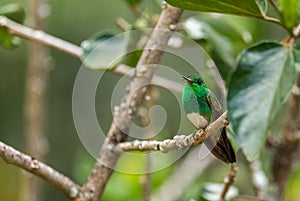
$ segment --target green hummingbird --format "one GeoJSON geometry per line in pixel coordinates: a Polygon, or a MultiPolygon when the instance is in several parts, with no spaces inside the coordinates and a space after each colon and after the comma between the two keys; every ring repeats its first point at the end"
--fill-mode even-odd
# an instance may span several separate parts
{"type": "MultiPolygon", "coordinates": [[[[196,73],[192,75],[182,77],[185,82],[182,95],[182,101],[183,107],[187,115],[187,117],[193,124],[197,129],[204,128],[209,125],[209,123],[215,120],[222,115],[223,111],[221,106],[219,102],[212,92],[208,89],[202,77],[196,73]]],[[[230,142],[227,137],[226,130],[226,126],[219,131],[212,135],[207,138],[204,143],[212,153],[215,156],[222,161],[226,163],[236,163],[236,158],[235,153],[230,142]]]]}

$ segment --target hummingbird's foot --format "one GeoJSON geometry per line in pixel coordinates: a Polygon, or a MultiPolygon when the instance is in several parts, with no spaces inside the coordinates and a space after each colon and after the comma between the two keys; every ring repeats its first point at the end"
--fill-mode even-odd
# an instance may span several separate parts
{"type": "Polygon", "coordinates": [[[199,134],[199,131],[205,131],[208,126],[209,125],[206,125],[200,128],[196,127],[195,126],[196,131],[193,133],[193,137],[195,137],[198,132],[199,134]]]}

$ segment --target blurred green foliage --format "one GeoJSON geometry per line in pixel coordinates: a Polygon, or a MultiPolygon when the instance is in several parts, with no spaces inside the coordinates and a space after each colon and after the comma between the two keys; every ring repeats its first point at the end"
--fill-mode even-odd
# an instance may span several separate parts
{"type": "MultiPolygon", "coordinates": [[[[72,112],[72,93],[74,81],[81,64],[79,60],[54,49],[50,49],[49,84],[47,98],[47,126],[46,131],[50,147],[46,162],[52,166],[81,184],[85,182],[95,161],[87,152],[80,142],[74,126],[72,112]]],[[[94,0],[87,2],[76,0],[49,0],[51,13],[48,19],[48,25],[47,32],[78,45],[91,36],[100,31],[110,30],[119,33],[123,32],[115,23],[116,18],[122,17],[139,28],[140,24],[149,25],[151,20],[149,16],[159,12],[158,0],[134,3],[129,7],[125,1],[117,1],[113,3],[107,0],[100,1],[94,0]],[[146,17],[136,20],[135,15],[138,8],[146,17]]],[[[199,44],[203,45],[215,61],[220,71],[228,72],[227,68],[234,68],[235,58],[240,51],[252,44],[263,39],[282,39],[286,33],[276,25],[254,19],[250,19],[243,17],[226,16],[214,14],[201,14],[195,18],[205,24],[205,37],[196,39],[199,44]]],[[[26,57],[28,41],[22,40],[22,45],[11,52],[0,48],[0,134],[1,140],[18,149],[24,150],[23,121],[24,87],[27,61],[26,57]]],[[[104,194],[103,200],[141,200],[142,191],[141,182],[143,175],[134,175],[115,172],[108,184],[104,194]]],[[[96,108],[99,122],[104,131],[108,130],[112,119],[110,99],[114,85],[121,77],[108,71],[101,81],[101,86],[105,86],[98,90],[96,97],[97,103],[96,108]]],[[[20,176],[23,171],[0,160],[0,200],[11,201],[17,200],[20,183],[20,176]]],[[[158,139],[171,138],[177,130],[180,112],[179,105],[172,94],[165,89],[159,89],[158,104],[164,107],[168,115],[175,118],[169,118],[158,139]]],[[[206,181],[222,182],[228,166],[219,165],[212,165],[202,175],[195,177],[193,182],[184,190],[180,200],[186,200],[192,197],[199,199],[202,187],[206,181]]],[[[244,158],[239,156],[240,173],[235,184],[239,187],[240,192],[246,194],[253,194],[254,190],[248,185],[251,181],[244,158]]],[[[186,75],[195,71],[183,61],[166,53],[161,62],[168,66],[172,66],[178,72],[186,75]]],[[[152,174],[152,192],[156,192],[167,177],[172,174],[176,164],[152,174]]],[[[286,192],[288,200],[297,200],[297,188],[299,188],[299,174],[300,166],[295,171],[286,192]]],[[[68,200],[59,192],[48,183],[43,182],[45,188],[43,200],[68,200]]],[[[118,163],[119,166],[135,166],[140,169],[145,168],[145,161],[129,161],[123,160],[118,163]]],[[[27,1],[23,0],[1,0],[0,6],[10,3],[21,3],[28,14],[27,1]]],[[[263,154],[263,163],[264,169],[268,174],[270,159],[267,154],[263,154]]],[[[190,133],[194,128],[188,122],[184,122],[184,133],[190,133]]],[[[186,11],[182,20],[187,19],[196,13],[186,11]]],[[[215,83],[211,78],[207,83],[215,83]]],[[[226,80],[228,75],[224,75],[222,79],[226,80]]],[[[28,25],[28,17],[24,23],[28,25]]],[[[176,80],[181,78],[172,78],[176,80]]]]}
{"type": "MultiPolygon", "coordinates": [[[[0,7],[0,15],[6,16],[8,18],[17,22],[21,24],[24,22],[25,18],[25,11],[21,5],[19,4],[10,4],[0,7]]],[[[20,39],[17,37],[10,34],[6,28],[0,27],[0,45],[3,45],[1,46],[8,49],[12,49],[18,46],[20,42],[20,39]]]]}

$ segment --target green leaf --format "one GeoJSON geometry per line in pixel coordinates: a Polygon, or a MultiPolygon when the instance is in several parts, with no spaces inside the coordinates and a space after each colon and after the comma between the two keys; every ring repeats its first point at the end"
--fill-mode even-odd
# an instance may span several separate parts
{"type": "Polygon", "coordinates": [[[299,8],[299,0],[280,0],[279,2],[281,13],[281,20],[287,29],[290,29],[294,27],[298,22],[299,8]]]}
{"type": "Polygon", "coordinates": [[[232,14],[248,16],[258,17],[262,16],[260,9],[257,4],[255,0],[242,0],[244,1],[236,0],[221,0],[223,1],[217,0],[184,0],[186,1],[178,0],[166,0],[168,3],[174,6],[182,8],[182,9],[198,11],[210,12],[214,12],[228,14],[232,14]]]}
{"type": "Polygon", "coordinates": [[[229,84],[228,99],[228,105],[229,117],[233,125],[233,129],[237,136],[237,144],[243,151],[248,159],[251,160],[257,155],[264,144],[268,130],[274,117],[282,105],[290,91],[296,79],[295,66],[294,57],[291,50],[275,42],[263,42],[252,47],[243,52],[239,58],[237,70],[235,71],[229,84]]]}
{"type": "Polygon", "coordinates": [[[3,6],[0,7],[0,15],[3,15],[7,17],[12,20],[22,24],[24,22],[25,18],[25,11],[22,5],[14,3],[15,4],[10,4],[3,6]]]}
{"type": "MultiPolygon", "coordinates": [[[[23,8],[20,4],[10,4],[0,7],[0,15],[6,16],[8,18],[12,20],[22,24],[24,22],[25,18],[25,12],[23,8]]],[[[16,47],[20,44],[20,39],[17,37],[10,34],[6,28],[2,27],[0,27],[0,45],[5,48],[8,49],[12,49],[16,47]]]]}
{"type": "Polygon", "coordinates": [[[297,46],[293,48],[293,52],[295,61],[295,68],[298,73],[300,72],[300,46],[297,46]]]}
{"type": "Polygon", "coordinates": [[[100,32],[86,40],[81,43],[81,47],[83,51],[83,54],[81,58],[82,61],[85,66],[93,70],[101,70],[112,69],[116,63],[120,60],[122,56],[126,54],[126,46],[125,42],[124,35],[116,35],[100,32]]]}

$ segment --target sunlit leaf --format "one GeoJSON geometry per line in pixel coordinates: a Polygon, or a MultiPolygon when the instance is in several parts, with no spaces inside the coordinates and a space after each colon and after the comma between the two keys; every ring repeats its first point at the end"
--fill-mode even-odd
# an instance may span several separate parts
{"type": "MultiPolygon", "coordinates": [[[[19,23],[23,23],[25,18],[25,12],[23,8],[20,4],[10,4],[0,7],[0,15],[6,16],[8,18],[19,23]]],[[[10,34],[6,28],[2,27],[0,27],[0,45],[7,49],[11,49],[17,47],[20,43],[20,39],[17,37],[10,34]]]]}
{"type": "Polygon", "coordinates": [[[264,42],[250,48],[241,54],[238,63],[238,68],[234,73],[229,84],[228,99],[228,103],[229,117],[232,123],[235,132],[237,136],[237,144],[243,151],[249,160],[252,160],[257,155],[264,144],[268,130],[274,117],[281,107],[292,87],[296,78],[294,57],[291,50],[277,43],[271,42],[264,42]]]}
{"type": "Polygon", "coordinates": [[[297,25],[298,21],[297,19],[299,14],[299,0],[281,0],[279,1],[281,12],[281,20],[284,25],[289,29],[290,29],[296,25],[297,25]]]}
{"type": "Polygon", "coordinates": [[[121,59],[122,56],[126,54],[126,44],[123,35],[115,35],[104,33],[99,33],[84,41],[80,44],[83,50],[83,54],[81,58],[82,61],[85,66],[94,70],[101,70],[110,69],[114,67],[114,64],[121,59]]]}
{"type": "Polygon", "coordinates": [[[174,6],[182,8],[188,10],[200,11],[209,12],[214,12],[228,14],[232,14],[258,17],[262,15],[260,9],[257,4],[255,0],[242,0],[244,1],[236,0],[221,0],[223,1],[215,0],[188,0],[184,1],[180,0],[166,0],[168,3],[174,6]]]}

